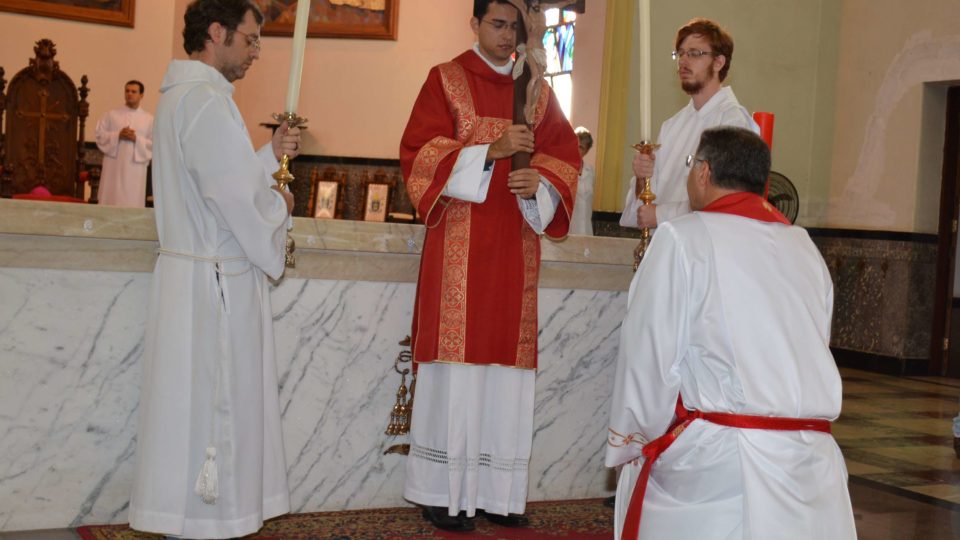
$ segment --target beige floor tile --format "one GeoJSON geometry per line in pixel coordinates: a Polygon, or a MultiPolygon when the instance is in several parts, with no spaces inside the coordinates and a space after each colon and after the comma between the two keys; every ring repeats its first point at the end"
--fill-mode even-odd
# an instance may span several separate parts
{"type": "Polygon", "coordinates": [[[944,377],[925,377],[915,376],[910,379],[946,386],[950,386],[955,388],[960,389],[960,379],[944,377]]]}
{"type": "Polygon", "coordinates": [[[861,426],[847,425],[842,422],[835,422],[832,428],[832,432],[836,440],[841,441],[855,439],[903,437],[904,433],[902,428],[894,426],[861,426]]]}
{"type": "Polygon", "coordinates": [[[883,468],[867,464],[849,460],[846,460],[846,464],[849,475],[861,475],[892,472],[889,469],[883,468]]]}
{"type": "Polygon", "coordinates": [[[860,382],[862,381],[848,382],[844,381],[843,384],[843,390],[844,394],[850,393],[862,395],[895,394],[903,391],[903,389],[899,387],[880,386],[873,382],[860,382]]]}
{"type": "Polygon", "coordinates": [[[946,500],[956,503],[960,503],[960,485],[942,484],[933,484],[935,485],[917,486],[911,486],[907,488],[911,491],[946,500]]]}
{"type": "Polygon", "coordinates": [[[960,459],[957,459],[952,447],[940,446],[923,446],[918,447],[874,448],[861,449],[867,452],[901,460],[939,470],[960,472],[960,459]]]}
{"type": "Polygon", "coordinates": [[[880,418],[872,420],[878,424],[902,429],[906,433],[922,433],[932,435],[947,437],[952,435],[952,421],[946,418],[940,419],[928,418],[906,419],[887,419],[880,418]]]}

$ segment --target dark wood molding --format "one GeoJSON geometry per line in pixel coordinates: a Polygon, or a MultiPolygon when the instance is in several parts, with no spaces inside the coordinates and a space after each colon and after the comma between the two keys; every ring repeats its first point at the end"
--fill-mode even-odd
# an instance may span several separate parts
{"type": "Polygon", "coordinates": [[[958,172],[960,172],[960,86],[948,88],[940,200],[935,291],[934,296],[933,326],[931,336],[930,357],[928,371],[929,375],[944,375],[947,371],[949,360],[949,347],[946,342],[949,337],[953,296],[953,286],[958,213],[960,209],[960,190],[958,190],[958,172]]]}
{"type": "Polygon", "coordinates": [[[808,227],[806,229],[809,235],[814,238],[844,238],[874,240],[899,241],[929,244],[936,244],[938,241],[938,234],[893,231],[871,230],[808,227]]]}
{"type": "Polygon", "coordinates": [[[37,16],[128,27],[133,28],[135,21],[135,0],[120,0],[120,5],[114,8],[86,7],[69,5],[69,3],[32,0],[0,0],[0,11],[4,11],[37,16]]]}

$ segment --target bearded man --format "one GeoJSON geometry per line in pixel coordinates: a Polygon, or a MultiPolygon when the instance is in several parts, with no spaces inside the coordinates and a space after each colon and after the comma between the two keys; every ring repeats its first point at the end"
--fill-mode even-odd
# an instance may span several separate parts
{"type": "Polygon", "coordinates": [[[716,23],[704,18],[695,18],[678,30],[672,55],[677,64],[677,71],[682,90],[691,97],[690,102],[682,109],[663,123],[657,141],[662,146],[655,154],[636,153],[633,162],[635,177],[631,180],[620,222],[623,227],[653,228],[667,220],[691,212],[686,186],[687,168],[685,164],[686,156],[695,153],[702,132],[709,128],[723,125],[750,129],[759,134],[759,129],[749,113],[738,101],[730,87],[721,85],[728,75],[731,64],[734,46],[732,37],[716,23]],[[656,204],[642,205],[635,194],[636,178],[651,177],[651,189],[657,195],[656,204]]]}

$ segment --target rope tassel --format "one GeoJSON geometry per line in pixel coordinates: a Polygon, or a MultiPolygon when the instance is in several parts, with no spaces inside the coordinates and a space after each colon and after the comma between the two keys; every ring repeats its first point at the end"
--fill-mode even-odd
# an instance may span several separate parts
{"type": "Polygon", "coordinates": [[[198,476],[195,486],[195,493],[199,495],[204,503],[209,504],[215,504],[219,495],[218,476],[216,461],[216,450],[213,446],[206,449],[206,459],[198,476]]]}

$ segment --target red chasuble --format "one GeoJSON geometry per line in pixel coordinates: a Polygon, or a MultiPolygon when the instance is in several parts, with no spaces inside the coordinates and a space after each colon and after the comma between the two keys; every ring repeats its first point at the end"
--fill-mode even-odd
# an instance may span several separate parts
{"type": "MultiPolygon", "coordinates": [[[[400,161],[409,196],[427,229],[421,260],[412,332],[414,362],[496,365],[535,369],[537,365],[537,294],[540,257],[540,239],[522,217],[516,196],[506,187],[511,159],[497,160],[485,202],[471,203],[442,195],[462,147],[494,143],[512,123],[514,82],[510,76],[497,74],[472,49],[445,64],[432,68],[414,106],[400,145],[400,161]]],[[[536,147],[530,165],[549,181],[563,199],[545,233],[554,239],[567,236],[581,163],[576,136],[545,82],[537,105],[534,130],[536,147]]]]}

